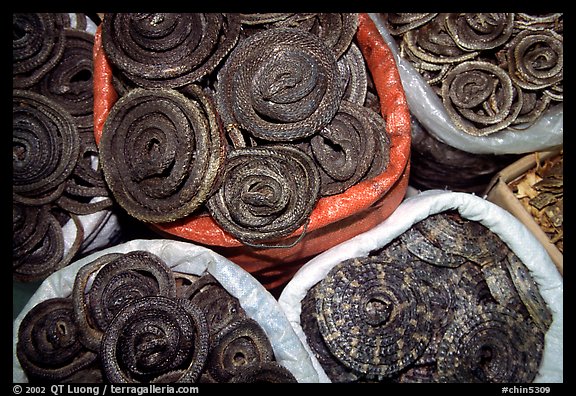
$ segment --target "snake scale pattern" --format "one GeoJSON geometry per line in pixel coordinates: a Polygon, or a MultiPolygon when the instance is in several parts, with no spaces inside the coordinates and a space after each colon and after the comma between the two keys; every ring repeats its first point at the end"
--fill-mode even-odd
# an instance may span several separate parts
{"type": "Polygon", "coordinates": [[[173,272],[161,258],[147,251],[136,250],[125,253],[111,253],[102,255],[79,269],[70,296],[44,300],[29,311],[18,330],[17,358],[31,383],[48,381],[71,382],[160,383],[171,382],[203,383],[248,382],[296,382],[294,375],[276,360],[274,350],[266,333],[257,321],[248,316],[238,301],[209,273],[194,275],[173,272]]]}
{"type": "Polygon", "coordinates": [[[554,318],[528,269],[497,235],[480,223],[463,218],[456,211],[448,210],[428,217],[417,223],[386,246],[372,252],[367,256],[349,259],[335,265],[322,280],[309,289],[301,304],[300,322],[309,346],[332,382],[499,382],[520,383],[533,381],[538,372],[544,350],[544,337],[554,318]]]}

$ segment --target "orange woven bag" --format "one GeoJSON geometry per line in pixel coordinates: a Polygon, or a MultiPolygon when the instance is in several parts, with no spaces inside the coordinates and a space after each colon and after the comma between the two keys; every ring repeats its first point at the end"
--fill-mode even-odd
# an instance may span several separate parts
{"type": "MultiPolygon", "coordinates": [[[[205,245],[239,265],[254,276],[269,290],[279,289],[286,284],[305,261],[318,254],[373,227],[388,217],[403,200],[408,184],[411,135],[410,114],[402,84],[392,52],[383,40],[374,23],[366,13],[360,13],[356,38],[372,77],[380,100],[381,112],[386,122],[391,144],[389,165],[386,171],[371,179],[360,182],[342,193],[321,198],[312,212],[306,231],[301,227],[283,240],[274,242],[274,244],[288,244],[301,237],[296,245],[286,248],[256,248],[245,245],[225,231],[207,214],[192,215],[174,222],[153,225],[154,229],[161,234],[205,245]]],[[[99,142],[106,116],[118,97],[112,85],[112,70],[103,51],[99,27],[95,36],[94,57],[94,129],[96,142],[99,142]]]]}

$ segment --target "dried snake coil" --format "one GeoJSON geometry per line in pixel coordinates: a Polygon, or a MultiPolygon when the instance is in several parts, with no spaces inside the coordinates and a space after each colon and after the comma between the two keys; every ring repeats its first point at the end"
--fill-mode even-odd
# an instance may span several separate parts
{"type": "Polygon", "coordinates": [[[496,132],[512,124],[522,109],[522,89],[516,88],[507,72],[493,63],[482,61],[467,61],[459,64],[448,72],[441,88],[441,95],[446,110],[456,125],[463,130],[472,135],[483,136],[496,132]]]}
{"type": "Polygon", "coordinates": [[[455,314],[454,321],[446,331],[438,349],[437,358],[438,374],[441,382],[486,382],[525,383],[532,382],[536,376],[543,353],[544,335],[541,330],[525,317],[499,305],[494,304],[473,307],[455,314]]]}
{"type": "Polygon", "coordinates": [[[78,334],[79,329],[77,324],[74,320],[72,298],[52,298],[43,301],[32,308],[22,321],[18,330],[18,340],[16,348],[16,353],[22,367],[32,380],[47,381],[59,381],[91,364],[97,360],[97,354],[85,348],[80,341],[78,334]]]}
{"type": "Polygon", "coordinates": [[[65,39],[63,26],[58,14],[42,13],[13,13],[13,67],[13,88],[23,89],[29,88],[40,81],[61,59],[63,55],[65,39]]]}
{"type": "Polygon", "coordinates": [[[38,92],[57,102],[72,115],[79,130],[86,130],[93,135],[93,81],[92,77],[93,67],[92,51],[94,44],[94,36],[90,33],[78,30],[65,29],[65,40],[64,51],[61,61],[42,78],[37,87],[38,92]]]}
{"type": "Polygon", "coordinates": [[[422,294],[417,281],[409,272],[405,272],[394,265],[381,262],[378,258],[365,257],[347,260],[335,266],[320,284],[316,293],[316,311],[319,329],[326,344],[332,353],[342,364],[372,379],[380,379],[400,370],[416,360],[423,352],[431,338],[431,309],[427,297],[422,294]]]}
{"type": "Polygon", "coordinates": [[[102,38],[105,52],[111,63],[126,77],[140,87],[172,88],[181,87],[198,81],[213,71],[237,42],[240,29],[240,20],[237,14],[206,13],[112,13],[105,15],[102,24],[102,38]]]}
{"type": "Polygon", "coordinates": [[[243,129],[253,136],[268,141],[290,141],[313,135],[330,121],[336,113],[342,96],[342,84],[335,57],[332,51],[314,34],[294,28],[274,28],[256,33],[239,42],[230,55],[219,72],[216,94],[219,112],[226,127],[243,129]]]}
{"type": "Polygon", "coordinates": [[[12,173],[14,201],[32,205],[38,205],[53,201],[60,196],[65,186],[64,182],[73,171],[78,161],[80,152],[80,142],[76,126],[70,114],[57,103],[42,95],[26,90],[13,90],[13,169],[12,173]]]}
{"type": "Polygon", "coordinates": [[[168,222],[187,216],[199,208],[206,200],[216,186],[224,158],[224,147],[215,109],[209,97],[198,87],[191,85],[186,90],[187,96],[173,89],[133,89],[114,104],[106,120],[100,143],[100,158],[105,179],[117,202],[133,217],[146,222],[168,222]]]}
{"type": "Polygon", "coordinates": [[[200,309],[187,300],[157,296],[147,296],[132,301],[123,307],[111,322],[102,339],[100,352],[104,372],[109,380],[113,382],[163,382],[168,380],[172,382],[194,382],[198,379],[206,361],[208,353],[208,326],[205,318],[200,309]]]}
{"type": "Polygon", "coordinates": [[[227,157],[222,185],[209,199],[206,205],[215,221],[226,231],[244,243],[257,244],[286,236],[306,224],[319,196],[320,176],[315,164],[309,156],[297,148],[289,145],[275,144],[232,150],[227,157]]]}

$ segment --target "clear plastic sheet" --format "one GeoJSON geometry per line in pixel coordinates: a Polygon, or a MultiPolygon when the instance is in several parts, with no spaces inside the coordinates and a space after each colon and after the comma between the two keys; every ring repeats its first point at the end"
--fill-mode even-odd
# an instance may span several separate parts
{"type": "Polygon", "coordinates": [[[125,253],[135,250],[144,250],[157,255],[169,265],[173,271],[199,275],[205,272],[212,274],[228,292],[237,298],[247,314],[261,325],[271,342],[277,361],[291,371],[299,382],[318,382],[318,376],[312,365],[310,357],[295,333],[275,298],[257,281],[247,272],[232,262],[208,249],[186,242],[160,239],[156,240],[145,240],[141,239],[127,242],[92,254],[49,276],[42,284],[13,323],[13,382],[26,382],[27,380],[16,356],[17,333],[20,323],[29,310],[43,300],[55,297],[64,297],[71,294],[76,274],[81,267],[101,256],[112,252],[125,253]]]}
{"type": "Polygon", "coordinates": [[[563,279],[546,251],[529,230],[517,219],[505,210],[490,202],[472,194],[439,190],[430,190],[410,196],[402,203],[391,216],[374,228],[332,248],[303,265],[284,289],[278,301],[295,330],[309,352],[321,382],[331,382],[306,343],[306,338],[300,325],[301,301],[311,287],[325,277],[332,267],[349,258],[367,256],[371,251],[384,246],[411,227],[415,223],[431,215],[455,208],[465,218],[482,223],[501,238],[526,266],[530,270],[542,296],[553,313],[553,322],[545,336],[543,360],[535,382],[552,383],[563,381],[563,279]]]}
{"type": "MultiPolygon", "coordinates": [[[[375,23],[379,32],[394,54],[408,103],[411,112],[428,131],[444,143],[461,150],[477,154],[519,154],[537,151],[544,151],[563,144],[563,103],[558,104],[551,107],[533,124],[525,129],[505,129],[487,136],[472,136],[458,129],[451,120],[441,100],[411,64],[410,62],[400,57],[396,43],[386,28],[385,23],[381,15],[377,13],[369,13],[370,17],[375,23]]],[[[520,124],[517,128],[524,128],[520,124]]]]}

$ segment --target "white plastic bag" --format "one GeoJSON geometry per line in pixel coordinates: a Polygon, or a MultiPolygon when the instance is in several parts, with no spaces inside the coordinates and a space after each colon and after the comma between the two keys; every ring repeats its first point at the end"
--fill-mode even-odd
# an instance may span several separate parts
{"type": "Polygon", "coordinates": [[[542,296],[552,312],[553,321],[545,336],[544,352],[541,366],[535,382],[563,382],[563,279],[544,248],[524,225],[507,211],[490,202],[472,194],[439,190],[428,190],[406,199],[389,218],[374,228],[326,251],[305,264],[285,287],[278,301],[296,332],[309,352],[321,382],[330,382],[319,362],[313,355],[300,324],[301,302],[310,288],[325,277],[330,270],[339,263],[350,258],[366,256],[373,250],[383,247],[407,230],[415,223],[431,215],[452,209],[457,210],[462,217],[481,223],[499,236],[525,265],[530,270],[542,296]]]}
{"type": "Polygon", "coordinates": [[[319,382],[308,353],[293,330],[277,301],[255,278],[236,264],[206,248],[185,242],[169,240],[144,240],[140,239],[127,242],[92,254],[54,273],[45,280],[14,321],[13,326],[13,382],[26,382],[27,379],[16,356],[17,335],[20,323],[30,309],[42,301],[51,298],[69,296],[72,292],[76,274],[81,267],[101,256],[110,253],[125,253],[136,250],[145,250],[158,256],[174,271],[191,274],[200,275],[206,272],[212,274],[229,293],[237,298],[248,316],[257,321],[266,333],[272,345],[277,362],[284,366],[294,375],[298,382],[319,382]]]}

